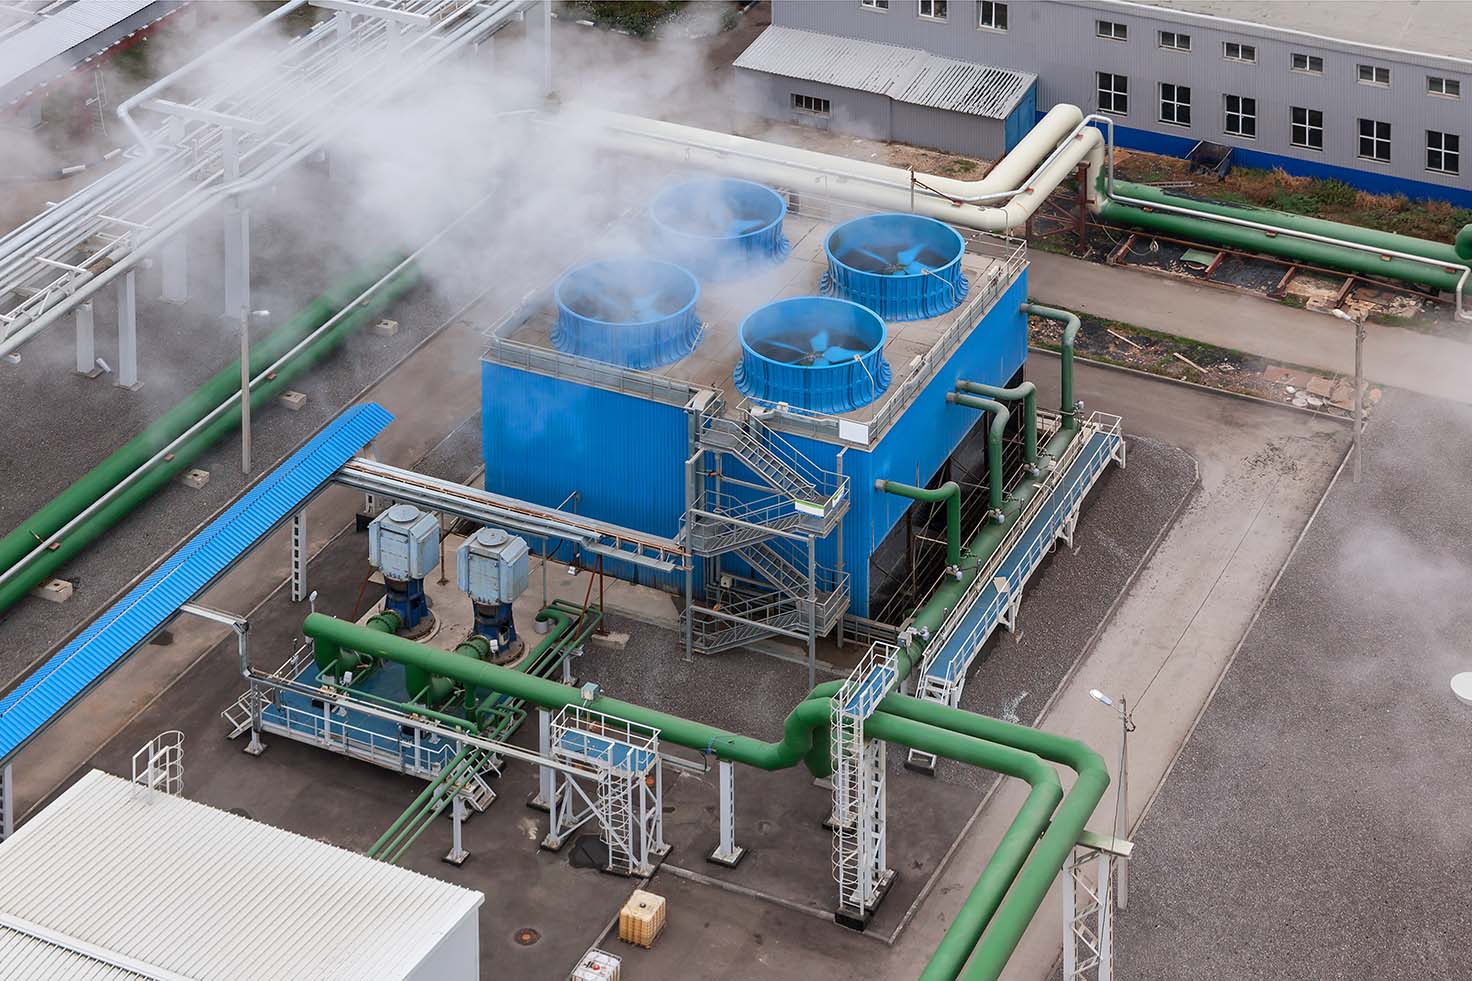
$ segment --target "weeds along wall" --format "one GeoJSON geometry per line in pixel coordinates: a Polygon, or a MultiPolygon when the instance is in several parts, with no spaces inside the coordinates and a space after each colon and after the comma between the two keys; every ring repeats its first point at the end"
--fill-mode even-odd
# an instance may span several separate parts
{"type": "MultiPolygon", "coordinates": [[[[483,361],[483,440],[487,490],[555,508],[576,493],[576,501],[563,506],[580,514],[653,534],[675,537],[685,510],[685,464],[691,453],[693,417],[682,407],[489,361],[483,361]]],[[[782,437],[817,467],[849,477],[851,504],[842,524],[842,566],[850,576],[851,612],[865,617],[869,611],[869,556],[907,511],[908,500],[873,490],[876,478],[926,484],[979,421],[978,413],[945,402],[958,380],[1005,385],[1026,362],[1028,320],[1019,307],[1028,298],[1026,269],[987,310],[892,425],[866,448],[786,433],[782,437]]],[[[673,592],[684,592],[684,576],[605,560],[605,573],[673,592]]],[[[819,565],[837,568],[840,535],[836,532],[818,544],[819,565]]],[[[573,561],[574,545],[553,541],[548,549],[557,561],[573,561]]],[[[721,569],[741,575],[751,572],[737,556],[721,556],[721,569]]],[[[727,475],[755,479],[728,456],[722,464],[727,475]]],[[[908,371],[908,364],[895,363],[896,386],[908,371]]],[[[890,325],[903,335],[904,324],[890,325]]]]}

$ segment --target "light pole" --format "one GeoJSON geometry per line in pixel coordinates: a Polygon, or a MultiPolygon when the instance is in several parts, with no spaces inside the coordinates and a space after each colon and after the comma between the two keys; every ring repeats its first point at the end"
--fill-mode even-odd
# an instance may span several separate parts
{"type": "Polygon", "coordinates": [[[242,310],[239,324],[240,338],[242,464],[242,474],[250,474],[252,467],[251,426],[251,407],[250,388],[251,374],[249,336],[250,322],[252,318],[263,319],[270,316],[270,311],[266,310],[246,311],[242,310]]]}
{"type": "MultiPolygon", "coordinates": [[[[1121,724],[1116,807],[1112,833],[1114,838],[1121,841],[1125,839],[1128,826],[1128,770],[1127,742],[1129,733],[1136,729],[1127,708],[1127,699],[1121,696],[1116,707],[1115,700],[1096,688],[1089,691],[1090,697],[1107,707],[1114,707],[1121,724]]],[[[1120,857],[1117,861],[1117,908],[1123,911],[1127,906],[1127,858],[1120,857]]]]}
{"type": "Polygon", "coordinates": [[[1363,319],[1355,317],[1336,307],[1332,312],[1336,317],[1353,325],[1355,330],[1354,430],[1353,435],[1353,482],[1357,484],[1361,481],[1362,456],[1361,451],[1361,433],[1363,425],[1363,345],[1365,337],[1365,327],[1363,319]]]}

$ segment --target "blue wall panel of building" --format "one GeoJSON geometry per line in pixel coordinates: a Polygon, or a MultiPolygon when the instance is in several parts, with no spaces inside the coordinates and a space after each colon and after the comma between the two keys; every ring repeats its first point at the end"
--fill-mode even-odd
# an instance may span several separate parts
{"type": "Polygon", "coordinates": [[[1032,128],[1039,115],[1036,110],[1037,100],[1037,84],[1035,80],[1015,108],[1008,116],[1005,122],[1005,149],[1010,152],[1032,128]]]}
{"type": "MultiPolygon", "coordinates": [[[[489,362],[483,362],[483,447],[486,464],[485,489],[546,506],[558,507],[574,491],[580,498],[569,510],[638,530],[669,537],[677,535],[685,508],[684,469],[688,443],[687,415],[681,408],[489,362]]],[[[671,590],[684,590],[684,573],[661,574],[641,566],[605,561],[606,573],[671,590]]],[[[554,554],[569,560],[569,546],[554,554]]]]}

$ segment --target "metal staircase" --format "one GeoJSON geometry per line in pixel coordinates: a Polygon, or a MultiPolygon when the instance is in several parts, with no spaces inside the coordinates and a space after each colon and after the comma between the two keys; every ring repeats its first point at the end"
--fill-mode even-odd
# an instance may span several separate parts
{"type": "Polygon", "coordinates": [[[816,565],[816,542],[835,531],[849,506],[847,477],[820,469],[783,438],[747,412],[741,419],[726,417],[724,404],[717,396],[699,413],[690,498],[681,537],[694,554],[706,560],[733,553],[750,568],[751,577],[710,576],[703,599],[694,599],[687,612],[692,650],[710,654],[735,648],[775,635],[808,640],[809,644],[835,627],[849,605],[848,575],[816,565]],[[728,471],[724,464],[729,459],[737,464],[728,471]]]}

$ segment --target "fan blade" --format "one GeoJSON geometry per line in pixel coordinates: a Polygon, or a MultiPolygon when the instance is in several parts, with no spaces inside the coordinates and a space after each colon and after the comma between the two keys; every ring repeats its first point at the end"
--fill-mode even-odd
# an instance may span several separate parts
{"type": "Polygon", "coordinates": [[[812,351],[816,353],[825,350],[828,346],[829,333],[827,329],[820,330],[812,337],[810,342],[812,351]]]}

